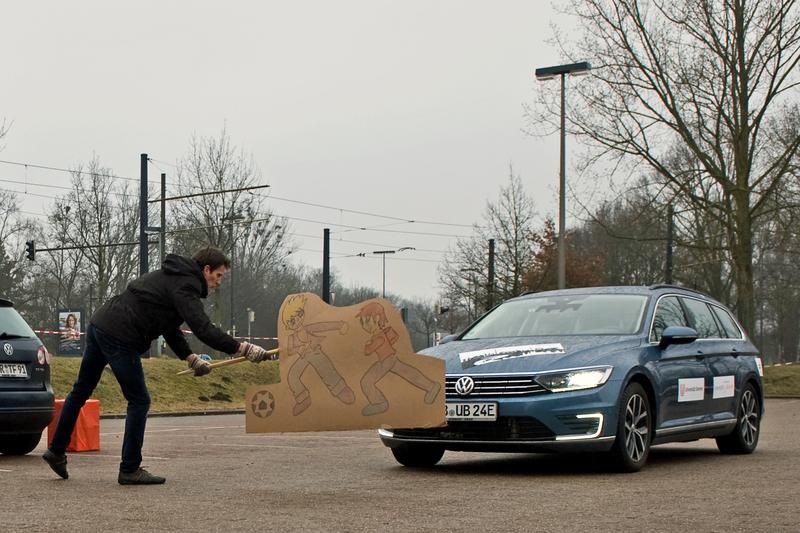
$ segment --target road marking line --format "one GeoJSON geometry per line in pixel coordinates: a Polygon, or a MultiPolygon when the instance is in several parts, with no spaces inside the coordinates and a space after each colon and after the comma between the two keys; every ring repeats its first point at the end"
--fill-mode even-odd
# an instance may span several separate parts
{"type": "MultiPolygon", "coordinates": [[[[200,429],[201,430],[233,429],[244,429],[243,425],[238,426],[185,426],[162,429],[147,429],[145,433],[153,433],[174,432],[200,429]]],[[[124,430],[119,432],[106,432],[100,433],[101,436],[106,435],[106,436],[113,435],[124,435],[124,430]]]]}
{"type": "MultiPolygon", "coordinates": [[[[377,432],[375,437],[344,436],[332,435],[313,435],[293,434],[289,435],[285,434],[271,434],[269,438],[289,438],[293,439],[297,438],[302,439],[338,440],[357,440],[372,441],[378,439],[377,432]]],[[[246,437],[253,437],[257,434],[246,434],[246,437]]]]}
{"type": "Polygon", "coordinates": [[[208,446],[225,447],[241,447],[264,448],[296,449],[300,447],[300,446],[275,445],[263,444],[218,444],[212,443],[208,446]]]}
{"type": "MultiPolygon", "coordinates": [[[[89,457],[109,458],[113,458],[118,459],[121,457],[118,455],[107,454],[89,453],[77,455],[71,454],[70,455],[71,458],[76,457],[91,458],[89,457]]],[[[169,460],[169,458],[153,456],[143,456],[142,459],[145,460],[169,460]]]]}
{"type": "Polygon", "coordinates": [[[0,469],[0,473],[1,472],[9,473],[14,471],[12,470],[4,469],[0,469]]]}

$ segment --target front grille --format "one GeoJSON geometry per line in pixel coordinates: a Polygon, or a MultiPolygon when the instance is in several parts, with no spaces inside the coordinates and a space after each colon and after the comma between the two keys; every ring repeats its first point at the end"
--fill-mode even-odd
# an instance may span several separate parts
{"type": "Polygon", "coordinates": [[[457,375],[447,375],[445,385],[447,398],[454,399],[494,396],[522,396],[548,392],[545,388],[535,381],[535,375],[520,375],[516,374],[502,375],[478,375],[470,375],[475,384],[473,391],[464,397],[455,392],[456,381],[463,376],[457,375]]]}
{"type": "Polygon", "coordinates": [[[438,440],[483,441],[512,441],[549,440],[554,439],[554,433],[546,426],[537,419],[530,417],[499,417],[495,422],[450,421],[446,427],[440,428],[412,429],[400,429],[394,430],[394,436],[402,438],[427,439],[438,440]]]}

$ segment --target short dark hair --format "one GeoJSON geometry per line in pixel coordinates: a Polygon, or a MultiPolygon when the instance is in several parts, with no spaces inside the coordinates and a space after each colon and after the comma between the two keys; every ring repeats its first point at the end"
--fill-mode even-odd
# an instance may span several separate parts
{"type": "Polygon", "coordinates": [[[192,255],[192,259],[203,269],[207,264],[212,271],[222,266],[230,268],[231,264],[229,259],[220,249],[207,245],[200,248],[192,255]]]}

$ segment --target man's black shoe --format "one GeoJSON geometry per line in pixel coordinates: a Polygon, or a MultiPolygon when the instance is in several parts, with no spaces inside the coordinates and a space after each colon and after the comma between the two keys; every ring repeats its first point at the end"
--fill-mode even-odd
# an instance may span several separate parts
{"type": "Polygon", "coordinates": [[[135,472],[130,473],[120,472],[118,478],[118,483],[122,485],[144,485],[161,484],[165,483],[166,479],[162,477],[151,474],[142,468],[138,468],[135,472]]]}
{"type": "Polygon", "coordinates": [[[58,455],[48,449],[43,455],[42,457],[48,464],[55,473],[64,479],[68,479],[67,463],[67,459],[66,455],[58,455]]]}

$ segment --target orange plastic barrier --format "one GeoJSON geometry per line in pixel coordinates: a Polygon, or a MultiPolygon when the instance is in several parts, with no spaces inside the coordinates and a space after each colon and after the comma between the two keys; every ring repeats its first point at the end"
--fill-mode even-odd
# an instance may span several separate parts
{"type": "MultiPolygon", "coordinates": [[[[66,451],[70,452],[97,451],[100,449],[100,423],[99,418],[100,408],[100,404],[99,400],[93,399],[88,399],[81,410],[72,434],[71,440],[66,451]]],[[[55,414],[52,420],[48,426],[48,446],[51,444],[64,403],[64,399],[55,399],[55,414]]]]}

